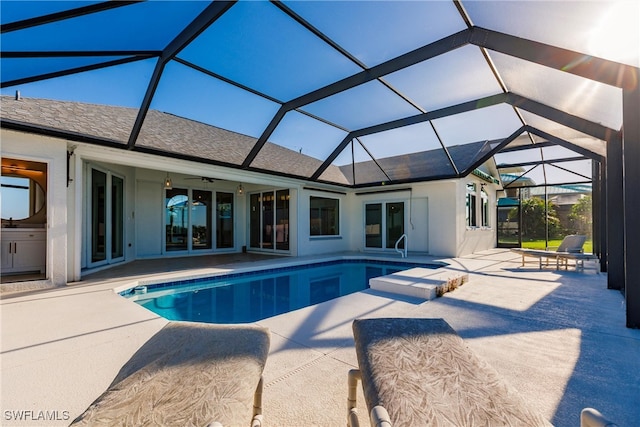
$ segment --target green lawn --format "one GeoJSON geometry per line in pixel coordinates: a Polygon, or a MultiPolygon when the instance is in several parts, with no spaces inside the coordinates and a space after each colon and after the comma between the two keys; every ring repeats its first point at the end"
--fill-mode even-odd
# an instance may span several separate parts
{"type": "MultiPolygon", "coordinates": [[[[535,240],[533,241],[522,241],[522,248],[539,249],[545,249],[545,240],[535,240]]],[[[593,253],[593,244],[592,240],[587,240],[583,247],[585,253],[593,253]]],[[[557,239],[555,240],[549,240],[549,247],[552,249],[556,249],[561,243],[562,239],[557,239]]]]}

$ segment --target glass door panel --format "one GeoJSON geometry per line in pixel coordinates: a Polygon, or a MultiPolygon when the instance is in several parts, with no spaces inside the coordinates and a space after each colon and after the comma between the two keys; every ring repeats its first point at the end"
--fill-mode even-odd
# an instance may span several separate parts
{"type": "Polygon", "coordinates": [[[122,178],[111,175],[111,223],[111,260],[121,258],[124,256],[124,201],[124,181],[122,178]]]}
{"type": "Polygon", "coordinates": [[[233,193],[228,193],[216,192],[216,199],[216,247],[219,248],[233,248],[234,244],[233,201],[234,197],[233,193]]]}
{"type": "Polygon", "coordinates": [[[88,170],[89,202],[87,206],[88,230],[87,245],[89,249],[88,265],[92,267],[122,260],[124,256],[124,208],[125,192],[124,178],[114,175],[110,172],[102,170],[89,166],[88,170]]]}
{"type": "Polygon", "coordinates": [[[250,247],[254,248],[272,250],[290,250],[289,237],[289,209],[290,197],[289,190],[279,190],[253,194],[250,195],[250,247]]]}
{"type": "MultiPolygon", "coordinates": [[[[386,248],[391,249],[395,248],[395,243],[404,233],[404,202],[400,202],[396,203],[386,203],[386,248]]],[[[397,247],[404,249],[405,240],[403,239],[397,247]]]]}
{"type": "Polygon", "coordinates": [[[91,262],[94,263],[105,261],[107,252],[106,247],[106,226],[107,222],[106,215],[107,215],[106,204],[107,174],[101,171],[95,169],[91,169],[91,262]]]}
{"type": "Polygon", "coordinates": [[[289,250],[289,195],[289,190],[280,190],[276,192],[276,221],[275,230],[276,249],[281,250],[289,250]]]}
{"type": "Polygon", "coordinates": [[[188,207],[189,201],[187,189],[172,189],[166,191],[165,209],[166,227],[166,251],[179,251],[188,249],[188,228],[189,214],[188,207]]]}
{"type": "Polygon", "coordinates": [[[273,229],[274,221],[274,197],[273,193],[262,193],[262,248],[269,249],[274,248],[274,236],[275,234],[273,229]]]}
{"type": "Polygon", "coordinates": [[[209,191],[193,190],[192,195],[191,220],[192,240],[192,250],[212,249],[212,205],[212,193],[209,191]]]}
{"type": "Polygon", "coordinates": [[[365,208],[365,246],[369,248],[382,248],[382,203],[377,203],[375,204],[367,204],[365,208]]]}
{"type": "Polygon", "coordinates": [[[520,219],[520,205],[518,199],[502,198],[498,200],[497,213],[497,247],[502,248],[512,248],[521,246],[520,219]]]}
{"type": "Polygon", "coordinates": [[[261,194],[251,194],[250,197],[250,247],[255,248],[261,248],[260,244],[261,240],[260,236],[261,224],[261,194]]]}

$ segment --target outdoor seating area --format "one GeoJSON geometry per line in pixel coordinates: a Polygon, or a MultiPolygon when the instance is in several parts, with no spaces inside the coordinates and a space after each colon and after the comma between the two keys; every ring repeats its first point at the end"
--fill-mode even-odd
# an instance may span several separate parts
{"type": "Polygon", "coordinates": [[[355,319],[353,325],[356,352],[360,369],[349,373],[349,427],[356,427],[360,425],[355,411],[357,378],[361,379],[372,427],[394,426],[445,425],[450,424],[472,426],[506,425],[551,426],[542,416],[532,411],[514,389],[508,386],[496,371],[476,356],[444,319],[387,318],[355,319]]]}
{"type": "Polygon", "coordinates": [[[640,0],[567,1],[298,1],[45,1],[0,1],[0,188],[0,425],[10,427],[104,426],[308,427],[345,425],[349,427],[454,426],[640,427],[640,222],[635,220],[640,202],[640,0]]]}
{"type": "MultiPolygon", "coordinates": [[[[383,334],[392,340],[424,342],[435,357],[426,361],[427,353],[417,353],[398,374],[444,376],[441,384],[465,398],[476,399],[448,383],[450,372],[482,390],[501,390],[506,394],[489,397],[494,404],[511,404],[543,419],[541,425],[572,426],[635,425],[640,418],[640,410],[634,402],[639,390],[640,359],[632,357],[618,358],[620,354],[631,354],[640,342],[640,331],[625,327],[621,293],[606,289],[606,277],[588,270],[581,274],[550,269],[536,270],[519,269],[520,258],[511,251],[498,249],[459,258],[410,257],[411,262],[446,261],[446,271],[468,273],[468,283],[431,301],[369,289],[247,325],[187,325],[162,318],[113,292],[130,282],[189,274],[212,274],[214,258],[185,258],[189,271],[173,271],[160,260],[122,266],[111,280],[105,271],[70,287],[26,294],[3,295],[0,309],[3,339],[1,343],[2,388],[11,392],[2,394],[3,426],[23,426],[26,409],[34,418],[43,407],[58,415],[59,419],[32,419],[27,425],[52,427],[84,422],[126,411],[132,421],[168,416],[189,404],[207,409],[201,415],[223,425],[250,425],[253,416],[262,414],[264,426],[345,425],[345,415],[359,402],[358,419],[362,426],[370,424],[364,402],[377,402],[371,396],[372,384],[398,395],[428,393],[427,382],[407,380],[400,384],[387,381],[383,358],[372,359],[369,369],[362,355],[379,351],[373,343],[383,334]],[[154,412],[144,407],[155,398],[152,390],[159,390],[157,396],[178,401],[168,413],[159,402],[154,412]],[[217,375],[212,383],[207,374],[222,369],[234,358],[246,369],[232,368],[233,378],[217,375]],[[363,381],[348,391],[344,379],[352,369],[362,372],[363,381]],[[402,326],[402,331],[378,327],[384,320],[402,326]],[[198,399],[192,389],[203,384],[207,399],[198,399]],[[136,389],[133,412],[126,394],[136,389]],[[616,369],[601,369],[608,361],[616,359],[616,369]],[[244,387],[237,389],[225,387],[237,382],[244,387]],[[232,418],[223,418],[220,404],[232,418]],[[439,333],[419,334],[420,329],[439,333]],[[191,400],[181,400],[191,392],[191,400]]],[[[232,264],[227,256],[216,268],[225,270],[259,264],[272,267],[288,261],[283,259],[236,258],[232,264]]],[[[386,399],[383,403],[393,425],[402,425],[405,420],[386,399]]],[[[420,346],[395,344],[379,354],[417,351],[420,346]]],[[[449,396],[445,410],[455,410],[455,396],[449,396]]]]}
{"type": "Polygon", "coordinates": [[[575,271],[584,271],[584,262],[599,259],[594,254],[584,253],[583,248],[587,236],[583,235],[567,235],[562,241],[556,250],[551,250],[540,250],[524,248],[511,248],[512,251],[522,256],[522,266],[525,266],[525,257],[537,258],[540,270],[545,266],[549,266],[549,260],[555,260],[556,271],[563,267],[566,271],[569,266],[569,260],[574,260],[575,271]]]}
{"type": "Polygon", "coordinates": [[[254,326],[219,325],[188,322],[170,322],[146,342],[122,368],[107,390],[92,403],[90,407],[73,422],[73,426],[153,425],[176,426],[230,426],[239,425],[262,426],[262,376],[269,349],[269,330],[254,326]]]}

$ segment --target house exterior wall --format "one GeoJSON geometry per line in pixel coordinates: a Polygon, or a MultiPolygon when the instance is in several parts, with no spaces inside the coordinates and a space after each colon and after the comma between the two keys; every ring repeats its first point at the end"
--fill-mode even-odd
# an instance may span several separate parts
{"type": "Polygon", "coordinates": [[[81,279],[84,270],[92,266],[88,257],[90,248],[87,205],[90,201],[88,176],[92,167],[115,174],[124,179],[125,190],[124,211],[124,263],[137,259],[225,252],[240,252],[244,246],[249,247],[249,198],[252,193],[289,189],[290,249],[284,254],[294,256],[335,253],[347,251],[394,253],[393,249],[373,249],[365,247],[365,206],[369,203],[404,202],[404,231],[408,236],[408,251],[450,257],[463,255],[495,247],[495,184],[484,184],[490,199],[490,227],[467,227],[465,220],[465,196],[467,182],[475,182],[479,189],[483,181],[474,176],[465,178],[382,187],[375,189],[349,189],[323,186],[315,188],[300,180],[272,176],[186,161],[171,159],[130,151],[124,155],[122,150],[3,130],[2,135],[2,155],[45,162],[49,165],[48,218],[48,274],[52,282],[59,285],[81,279]],[[234,248],[172,253],[165,252],[165,192],[163,184],[168,173],[175,188],[221,191],[234,194],[234,248]],[[339,200],[340,232],[335,236],[310,236],[310,200],[312,196],[339,200]],[[212,182],[197,179],[201,176],[225,176],[212,182]],[[69,159],[69,184],[67,188],[67,150],[73,153],[69,159]],[[237,194],[238,184],[243,184],[244,194],[237,194]]]}
{"type": "MultiPolygon", "coordinates": [[[[2,141],[1,152],[2,157],[21,159],[35,161],[47,164],[47,221],[46,225],[47,245],[46,255],[47,259],[47,281],[54,285],[59,286],[67,283],[67,239],[69,234],[67,218],[68,200],[66,159],[67,151],[67,143],[63,140],[39,136],[2,129],[0,135],[2,141]]],[[[2,203],[11,203],[7,199],[2,203]]]]}
{"type": "Polygon", "coordinates": [[[455,200],[457,207],[455,208],[456,222],[461,225],[456,234],[457,245],[454,257],[458,257],[489,249],[496,247],[497,237],[496,238],[497,222],[496,208],[497,204],[496,191],[499,187],[494,184],[489,184],[471,175],[457,181],[457,196],[455,200]],[[467,227],[465,213],[466,203],[466,185],[469,183],[475,183],[477,189],[476,196],[476,207],[478,226],[474,227],[467,227]],[[489,227],[482,226],[480,222],[480,213],[482,206],[482,201],[480,195],[480,190],[484,184],[485,190],[488,196],[489,210],[489,227]]]}
{"type": "Polygon", "coordinates": [[[336,192],[328,192],[311,189],[305,189],[303,186],[298,193],[297,204],[297,214],[298,250],[298,255],[304,255],[323,254],[340,252],[349,250],[350,236],[350,232],[352,228],[351,217],[347,202],[348,198],[347,194],[340,194],[342,190],[336,190],[336,192]],[[336,236],[312,236],[310,231],[311,227],[310,222],[310,202],[312,197],[318,197],[339,200],[339,234],[336,236]]]}

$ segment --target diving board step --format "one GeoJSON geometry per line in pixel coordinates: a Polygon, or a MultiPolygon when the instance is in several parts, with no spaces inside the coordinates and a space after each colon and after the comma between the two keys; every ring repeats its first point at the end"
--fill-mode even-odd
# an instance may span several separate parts
{"type": "Polygon", "coordinates": [[[436,270],[418,267],[384,276],[369,279],[369,285],[371,289],[386,292],[429,300],[434,299],[454,289],[468,281],[468,274],[460,272],[450,271],[438,269],[436,270]]]}

